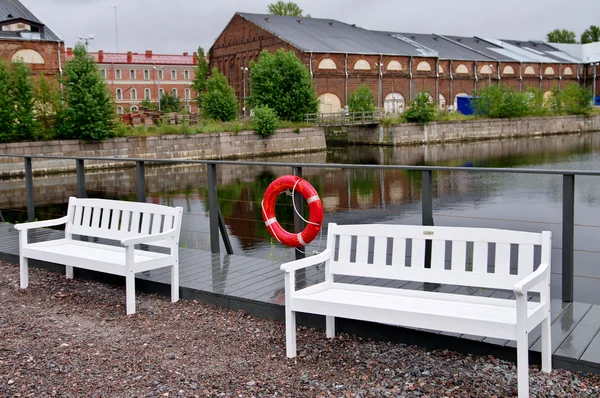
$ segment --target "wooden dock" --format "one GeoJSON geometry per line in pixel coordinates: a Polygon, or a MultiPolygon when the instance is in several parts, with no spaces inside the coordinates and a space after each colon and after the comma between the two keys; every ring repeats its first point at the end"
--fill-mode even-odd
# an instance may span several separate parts
{"type": "MultiPolygon", "coordinates": [[[[195,299],[235,310],[242,310],[254,315],[283,321],[284,287],[283,273],[279,269],[280,262],[239,255],[214,254],[206,251],[190,249],[180,249],[180,281],[181,299],[195,299]]],[[[600,373],[600,305],[577,302],[567,303],[555,298],[552,302],[552,333],[553,367],[576,371],[600,373]]],[[[510,360],[516,360],[515,342],[511,341],[423,330],[416,330],[342,319],[338,319],[336,329],[376,339],[384,339],[409,344],[417,344],[436,349],[447,349],[479,355],[491,355],[510,360]]],[[[511,297],[511,292],[443,285],[425,285],[421,283],[394,281],[366,278],[344,277],[339,281],[418,290],[432,290],[460,294],[468,294],[495,297],[511,297]]],[[[170,271],[165,269],[138,274],[136,285],[138,291],[169,294],[170,271]]],[[[18,235],[12,224],[2,223],[0,227],[0,260],[18,264],[18,235]]],[[[77,269],[74,277],[98,280],[111,283],[124,284],[124,278],[77,269]]],[[[297,277],[299,284],[309,285],[323,281],[323,271],[313,267],[297,277]]],[[[530,335],[530,358],[533,364],[540,363],[540,331],[536,329],[530,335]]],[[[64,236],[60,231],[44,229],[30,232],[30,241],[54,239],[64,236]]],[[[298,314],[297,323],[315,327],[324,327],[324,318],[298,314]]],[[[64,267],[36,261],[30,261],[31,265],[61,271],[64,267]]]]}

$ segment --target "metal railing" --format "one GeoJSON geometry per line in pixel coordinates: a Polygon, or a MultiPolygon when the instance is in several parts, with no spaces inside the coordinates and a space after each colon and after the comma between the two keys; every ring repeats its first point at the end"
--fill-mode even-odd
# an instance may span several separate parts
{"type": "Polygon", "coordinates": [[[307,123],[316,124],[319,126],[342,126],[363,125],[378,124],[384,116],[384,113],[379,111],[367,112],[356,112],[350,113],[341,111],[343,112],[329,113],[325,113],[307,114],[305,117],[307,123]]]}
{"type": "MultiPolygon", "coordinates": [[[[382,165],[332,164],[306,164],[271,162],[231,161],[121,158],[107,157],[77,157],[18,155],[0,154],[0,157],[22,158],[24,162],[27,213],[29,221],[35,221],[34,180],[32,159],[49,159],[72,160],[76,163],[77,191],[79,197],[86,197],[85,168],[85,160],[135,163],[137,198],[138,202],[146,202],[145,164],[206,164],[208,176],[209,215],[211,252],[220,253],[219,237],[223,239],[227,254],[234,254],[224,220],[218,203],[217,186],[217,167],[221,165],[254,166],[271,166],[288,167],[294,175],[302,176],[303,168],[330,169],[363,169],[421,171],[421,205],[422,225],[434,225],[433,208],[432,173],[439,172],[458,171],[462,172],[543,175],[561,175],[563,182],[562,218],[562,299],[569,302],[573,301],[574,277],[574,234],[575,176],[600,176],[600,172],[592,171],[523,169],[462,167],[382,165]]],[[[296,232],[300,232],[303,227],[302,221],[296,213],[294,220],[296,232]]],[[[296,249],[296,258],[302,258],[305,253],[296,249]]],[[[301,200],[300,196],[295,200],[301,200]]]]}

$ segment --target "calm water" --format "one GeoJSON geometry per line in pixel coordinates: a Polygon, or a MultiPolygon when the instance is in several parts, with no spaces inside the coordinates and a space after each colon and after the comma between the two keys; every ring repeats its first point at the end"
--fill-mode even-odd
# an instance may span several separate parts
{"type": "MultiPolygon", "coordinates": [[[[434,220],[436,225],[504,228],[527,231],[551,230],[553,234],[553,294],[560,295],[562,176],[539,176],[460,172],[434,173],[434,220]]],[[[272,157],[264,160],[278,162],[316,163],[391,164],[531,168],[544,169],[600,170],[600,133],[568,136],[410,148],[347,147],[307,155],[272,157]]],[[[421,223],[420,202],[420,172],[362,170],[312,169],[304,168],[304,176],[320,192],[325,208],[325,222],[348,223],[388,223],[417,224],[421,223]]],[[[235,253],[280,260],[291,260],[294,256],[293,250],[279,245],[268,234],[261,219],[260,201],[268,184],[280,175],[291,174],[291,169],[283,167],[241,167],[233,166],[218,166],[218,191],[220,207],[227,223],[235,253]]],[[[206,179],[206,167],[198,166],[147,167],[148,202],[183,206],[186,212],[181,239],[182,248],[209,249],[206,179]]],[[[578,177],[576,181],[575,242],[575,300],[600,304],[600,295],[594,292],[600,287],[600,177],[578,177]]],[[[68,197],[76,195],[75,174],[35,177],[36,218],[41,219],[51,218],[64,214],[68,197]]],[[[135,200],[135,170],[130,168],[89,173],[86,178],[89,196],[135,200]]],[[[20,178],[2,181],[0,192],[0,208],[7,221],[24,220],[24,183],[20,178]]],[[[293,228],[291,200],[282,196],[277,211],[279,220],[289,231],[293,228]]],[[[325,245],[325,230],[321,243],[318,238],[306,249],[311,252],[325,245]]]]}

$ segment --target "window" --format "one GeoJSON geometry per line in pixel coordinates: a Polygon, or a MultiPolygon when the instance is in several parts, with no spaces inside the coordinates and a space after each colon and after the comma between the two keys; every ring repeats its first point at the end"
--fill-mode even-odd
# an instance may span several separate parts
{"type": "Polygon", "coordinates": [[[163,71],[162,69],[158,71],[158,80],[164,80],[164,76],[163,71]]]}
{"type": "Polygon", "coordinates": [[[528,65],[525,69],[524,74],[527,75],[535,75],[535,71],[533,67],[529,66],[528,65]]]}
{"type": "Polygon", "coordinates": [[[115,71],[115,79],[120,80],[122,78],[121,71],[122,70],[118,69],[116,70],[115,71]]]}
{"type": "Polygon", "coordinates": [[[568,76],[572,76],[573,74],[573,72],[571,68],[570,67],[566,67],[563,72],[563,75],[568,76]]]}
{"type": "Polygon", "coordinates": [[[102,78],[106,79],[106,69],[101,69],[100,72],[102,78]]]}
{"type": "Polygon", "coordinates": [[[176,88],[173,88],[172,91],[172,96],[175,97],[178,95],[178,92],[176,88]]]}
{"type": "Polygon", "coordinates": [[[137,90],[134,88],[132,88],[130,92],[130,99],[132,100],[136,100],[137,98],[137,90]]]}
{"type": "Polygon", "coordinates": [[[136,71],[134,70],[130,70],[130,80],[135,80],[136,78],[136,71]]]}
{"type": "Polygon", "coordinates": [[[554,69],[550,66],[546,68],[544,72],[545,75],[554,75],[555,73],[554,69]]]}
{"type": "Polygon", "coordinates": [[[190,74],[188,70],[185,70],[184,73],[184,79],[186,80],[190,80],[190,74]]]}
{"type": "Polygon", "coordinates": [[[438,101],[438,106],[440,110],[445,110],[446,108],[446,99],[444,95],[443,94],[439,94],[438,101]]]}
{"type": "Polygon", "coordinates": [[[150,71],[146,69],[145,71],[144,69],[144,78],[145,80],[149,80],[150,78],[150,71]]]}
{"type": "Polygon", "coordinates": [[[334,61],[328,58],[326,58],[321,61],[320,62],[318,68],[321,69],[336,69],[337,67],[334,61]]]}
{"type": "Polygon", "coordinates": [[[442,74],[444,73],[444,69],[443,69],[442,65],[438,65],[438,74],[442,74]]]}
{"type": "Polygon", "coordinates": [[[177,80],[177,72],[176,70],[172,70],[171,73],[171,80],[177,80]]]}
{"type": "Polygon", "coordinates": [[[384,109],[387,114],[399,114],[404,112],[405,106],[405,100],[401,93],[396,92],[392,92],[385,97],[384,104],[384,109]]]}
{"type": "Polygon", "coordinates": [[[189,88],[186,88],[185,91],[185,99],[188,99],[188,101],[191,97],[191,92],[189,88]]]}
{"type": "Polygon", "coordinates": [[[118,106],[117,109],[117,114],[123,114],[123,108],[122,106],[118,106]]]}
{"type": "Polygon", "coordinates": [[[186,105],[185,108],[186,112],[191,113],[191,107],[190,105],[186,105]]]}
{"type": "Polygon", "coordinates": [[[428,62],[424,61],[422,61],[418,64],[417,69],[417,71],[431,71],[431,66],[428,62]]]}
{"type": "Polygon", "coordinates": [[[488,75],[492,73],[492,69],[490,65],[483,65],[480,69],[480,74],[483,74],[488,75]]]}
{"type": "Polygon", "coordinates": [[[509,65],[508,65],[504,67],[503,72],[504,75],[514,74],[515,73],[513,67],[509,65]]]}
{"type": "Polygon", "coordinates": [[[132,112],[138,111],[138,107],[134,105],[133,107],[132,105],[130,109],[131,111],[132,112]]]}
{"type": "Polygon", "coordinates": [[[122,91],[119,87],[116,91],[116,100],[122,100],[122,91]]]}
{"type": "Polygon", "coordinates": [[[370,64],[365,60],[361,60],[363,59],[359,60],[355,63],[354,68],[356,70],[370,70],[370,64]]]}
{"type": "Polygon", "coordinates": [[[468,74],[469,72],[467,66],[463,64],[459,64],[456,68],[456,73],[459,74],[468,74]]]}
{"type": "Polygon", "coordinates": [[[331,113],[340,112],[341,108],[341,103],[339,98],[335,94],[329,93],[325,93],[319,97],[320,104],[319,109],[319,113],[331,113]]]}
{"type": "Polygon", "coordinates": [[[23,49],[18,51],[14,54],[12,58],[12,63],[19,60],[25,63],[30,64],[44,64],[45,61],[41,54],[36,51],[29,49],[23,49]]]}
{"type": "Polygon", "coordinates": [[[390,61],[388,64],[386,69],[389,71],[402,71],[402,67],[399,61],[390,61]]]}
{"type": "Polygon", "coordinates": [[[162,89],[159,89],[159,99],[161,99],[164,95],[164,89],[160,88],[162,89]]]}
{"type": "Polygon", "coordinates": [[[148,88],[147,87],[144,91],[144,97],[146,100],[150,100],[151,98],[151,90],[148,88]]]}

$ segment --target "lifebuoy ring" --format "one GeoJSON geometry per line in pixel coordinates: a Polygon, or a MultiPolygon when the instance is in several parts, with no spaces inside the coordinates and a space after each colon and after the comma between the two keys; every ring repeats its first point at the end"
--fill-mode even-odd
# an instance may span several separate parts
{"type": "Polygon", "coordinates": [[[265,192],[264,198],[261,204],[263,220],[268,230],[272,236],[280,242],[288,246],[299,248],[305,246],[313,240],[317,235],[321,228],[324,215],[322,202],[317,192],[309,182],[299,177],[291,175],[287,175],[277,179],[270,184],[265,192]],[[308,203],[310,214],[307,227],[302,232],[295,234],[286,231],[279,223],[275,214],[275,203],[278,195],[289,189],[299,192],[305,199],[308,203]]]}

